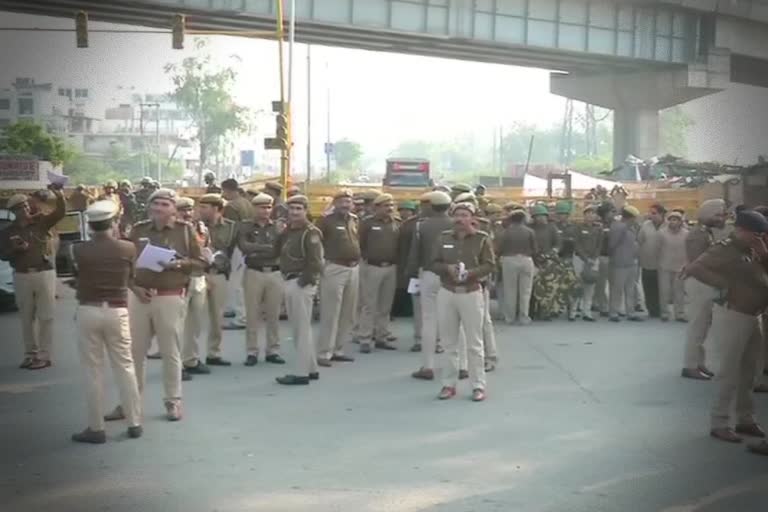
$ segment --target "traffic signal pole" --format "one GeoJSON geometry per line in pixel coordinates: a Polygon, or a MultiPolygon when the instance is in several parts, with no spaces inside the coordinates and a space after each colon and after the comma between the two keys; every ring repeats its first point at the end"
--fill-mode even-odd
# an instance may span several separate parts
{"type": "Polygon", "coordinates": [[[290,170],[291,141],[290,126],[290,104],[286,104],[285,85],[284,46],[284,0],[277,0],[277,25],[276,30],[278,43],[279,73],[280,102],[283,107],[283,113],[286,117],[287,121],[287,133],[285,146],[281,148],[280,182],[282,186],[284,199],[288,186],[288,177],[290,170]]]}

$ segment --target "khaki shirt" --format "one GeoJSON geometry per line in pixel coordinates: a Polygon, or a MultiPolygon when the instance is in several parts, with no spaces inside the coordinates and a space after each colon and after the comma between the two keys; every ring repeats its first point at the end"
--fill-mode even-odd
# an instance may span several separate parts
{"type": "Polygon", "coordinates": [[[235,246],[237,242],[237,237],[238,233],[237,224],[233,221],[224,217],[220,217],[216,223],[207,226],[210,234],[211,247],[213,251],[219,251],[224,252],[227,256],[231,258],[235,246]]]}
{"type": "Polygon", "coordinates": [[[236,222],[240,222],[252,219],[253,215],[253,207],[248,199],[242,196],[240,196],[230,201],[228,201],[223,210],[224,217],[236,222]]]}
{"type": "Polygon", "coordinates": [[[137,254],[135,245],[127,241],[110,238],[102,238],[73,245],[73,251],[77,280],[76,297],[81,302],[126,301],[129,283],[134,274],[134,266],[137,254]]]}
{"type": "Polygon", "coordinates": [[[84,212],[93,201],[93,198],[85,192],[74,191],[68,198],[69,210],[74,211],[84,212]]]}
{"type": "Polygon", "coordinates": [[[251,220],[240,224],[237,236],[237,244],[241,251],[245,257],[245,261],[248,268],[260,270],[264,267],[277,267],[280,253],[276,251],[276,243],[279,236],[278,225],[271,220],[267,220],[263,226],[255,221],[251,220]]]}
{"type": "Polygon", "coordinates": [[[448,230],[442,232],[436,241],[432,254],[431,269],[440,276],[442,286],[454,292],[463,287],[468,291],[479,288],[479,282],[494,271],[495,262],[490,238],[486,233],[479,231],[460,237],[455,230],[448,230]],[[468,273],[465,282],[457,282],[454,269],[456,265],[463,262],[468,273]]]}
{"type": "Polygon", "coordinates": [[[313,285],[318,283],[323,267],[323,250],[322,235],[319,229],[308,221],[290,225],[278,236],[276,246],[281,271],[284,277],[292,277],[299,274],[299,285],[313,285]]]}
{"type": "Polygon", "coordinates": [[[722,298],[718,301],[723,301],[727,307],[741,313],[751,315],[757,315],[763,312],[768,306],[768,275],[765,263],[755,258],[750,247],[733,236],[714,245],[693,262],[686,266],[685,274],[693,277],[705,284],[721,290],[722,298]]]}
{"type": "Polygon", "coordinates": [[[353,263],[359,261],[361,256],[358,228],[358,217],[352,213],[346,216],[336,213],[332,213],[319,219],[317,226],[322,233],[324,250],[326,259],[331,262],[353,263]]]}
{"type": "Polygon", "coordinates": [[[360,246],[362,257],[365,261],[374,264],[379,264],[383,263],[392,264],[396,264],[398,259],[398,243],[399,239],[400,223],[399,219],[394,216],[380,217],[373,216],[365,218],[361,223],[360,232],[360,246]]]}
{"type": "Polygon", "coordinates": [[[601,223],[588,224],[584,223],[576,227],[574,243],[575,247],[575,254],[583,260],[596,260],[600,255],[603,243],[603,238],[604,234],[603,227],[601,223]]]}
{"type": "Polygon", "coordinates": [[[537,253],[537,243],[535,234],[533,230],[521,223],[515,224],[513,223],[506,227],[498,236],[495,240],[496,253],[500,256],[514,256],[518,255],[531,256],[537,253]]]}
{"type": "Polygon", "coordinates": [[[135,285],[148,289],[169,290],[185,288],[189,284],[189,274],[204,271],[207,265],[202,257],[201,250],[197,235],[192,225],[183,221],[175,220],[169,225],[158,228],[152,220],[146,220],[133,225],[130,235],[130,240],[134,243],[139,255],[148,242],[159,247],[175,250],[180,260],[181,268],[177,270],[165,270],[161,272],[155,272],[145,269],[136,269],[135,285]]]}
{"type": "Polygon", "coordinates": [[[430,266],[433,260],[432,253],[437,241],[443,232],[452,228],[453,223],[450,217],[444,213],[432,213],[420,220],[416,226],[413,235],[408,261],[407,275],[414,278],[418,277],[419,269],[432,270],[430,266]]]}
{"type": "Polygon", "coordinates": [[[54,268],[55,255],[52,229],[66,214],[66,204],[63,194],[56,192],[56,207],[51,213],[34,215],[29,224],[22,225],[20,221],[16,220],[0,232],[0,259],[10,262],[12,268],[17,272],[23,272],[50,270],[54,268]],[[28,244],[27,250],[16,250],[12,240],[17,237],[28,244]]]}
{"type": "Polygon", "coordinates": [[[710,228],[704,225],[700,224],[689,231],[685,241],[686,255],[687,261],[690,262],[694,261],[711,247],[715,242],[714,236],[710,228]]]}

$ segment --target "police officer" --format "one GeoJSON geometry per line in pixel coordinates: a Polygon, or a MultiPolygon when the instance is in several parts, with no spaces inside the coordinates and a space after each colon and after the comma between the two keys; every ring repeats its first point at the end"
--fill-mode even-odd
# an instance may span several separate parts
{"type": "Polygon", "coordinates": [[[768,306],[768,250],[763,237],[768,231],[768,221],[759,213],[746,209],[737,215],[734,231],[727,240],[719,242],[686,267],[686,274],[719,291],[713,307],[712,338],[718,345],[721,356],[721,364],[716,376],[719,386],[711,411],[711,436],[719,440],[736,443],[741,442],[741,435],[765,438],[765,434],[756,421],[752,390],[758,355],[762,341],[759,319],[768,306]],[[731,417],[735,406],[736,428],[731,427],[731,417]]]}
{"type": "Polygon", "coordinates": [[[471,193],[472,191],[471,187],[467,184],[463,183],[458,183],[451,186],[450,191],[450,197],[454,202],[458,196],[462,194],[471,193]]]}
{"type": "MultiPolygon", "coordinates": [[[[228,304],[227,311],[232,313],[233,319],[223,327],[226,329],[245,329],[246,325],[245,316],[243,290],[242,285],[245,268],[243,261],[243,255],[239,248],[235,248],[232,259],[232,269],[229,277],[228,304]]],[[[229,178],[221,182],[222,194],[226,202],[223,213],[224,217],[237,223],[253,219],[253,208],[249,200],[241,191],[237,180],[229,178]]]]}
{"type": "Polygon", "coordinates": [[[358,217],[351,212],[352,204],[352,193],[347,189],[341,189],[334,197],[333,212],[321,218],[317,224],[322,234],[326,263],[320,287],[320,336],[318,362],[320,366],[331,366],[331,361],[344,362],[353,362],[354,358],[344,355],[343,348],[350,335],[354,323],[358,297],[360,252],[358,217]]]}
{"type": "Polygon", "coordinates": [[[285,385],[307,385],[312,380],[317,380],[319,376],[311,327],[313,301],[323,268],[323,250],[321,232],[307,220],[309,201],[304,195],[296,195],[287,200],[288,214],[287,227],[278,237],[276,250],[279,255],[280,270],[283,276],[286,311],[292,332],[292,338],[296,347],[295,373],[276,378],[278,383],[285,385]]]}
{"type": "Polygon", "coordinates": [[[514,324],[529,325],[531,321],[529,310],[535,268],[533,260],[533,256],[537,253],[537,243],[535,233],[525,224],[526,214],[523,209],[512,210],[508,218],[508,224],[501,233],[494,241],[497,254],[501,261],[503,292],[504,300],[502,310],[507,324],[514,324]]]}
{"type": "MultiPolygon", "coordinates": [[[[204,269],[206,264],[202,257],[201,250],[193,226],[176,218],[176,193],[169,189],[158,189],[149,199],[149,219],[136,224],[131,231],[130,239],[136,246],[139,253],[149,244],[176,251],[177,258],[165,265],[163,272],[155,272],[149,269],[137,268],[133,289],[133,294],[129,295],[129,306],[131,333],[133,341],[133,355],[139,388],[142,393],[145,381],[145,359],[153,336],[155,336],[162,356],[164,397],[167,420],[176,422],[182,418],[182,391],[181,387],[182,365],[180,354],[182,332],[186,310],[186,301],[185,297],[192,273],[204,269]]],[[[123,412],[119,406],[107,419],[112,420],[125,418],[123,412]]]]}
{"type": "Polygon", "coordinates": [[[270,195],[261,192],[252,201],[254,215],[252,219],[240,223],[237,239],[237,245],[244,256],[246,268],[243,280],[244,295],[246,310],[246,366],[253,366],[257,364],[259,351],[258,336],[262,321],[266,324],[266,362],[276,364],[286,364],[280,355],[279,322],[280,311],[283,299],[283,286],[278,257],[275,251],[275,246],[280,230],[279,225],[271,219],[273,199],[270,195]]]}
{"type": "Polygon", "coordinates": [[[84,185],[78,184],[67,200],[69,211],[85,212],[89,205],[93,202],[93,198],[88,194],[84,185]]]}
{"type": "Polygon", "coordinates": [[[9,261],[13,271],[16,303],[18,307],[25,355],[20,368],[34,370],[38,370],[50,367],[55,303],[56,284],[55,257],[52,229],[66,215],[66,203],[59,186],[51,185],[50,188],[56,197],[56,208],[51,212],[32,215],[27,196],[20,194],[13,195],[8,201],[6,206],[15,216],[14,222],[0,232],[0,260],[9,261]]]}
{"type": "Polygon", "coordinates": [[[630,321],[644,321],[636,312],[637,296],[638,256],[638,245],[636,233],[637,224],[640,213],[636,207],[629,205],[622,207],[621,220],[612,223],[608,236],[608,243],[610,258],[610,320],[614,322],[620,322],[619,313],[623,301],[625,313],[630,321]]]}
{"type": "Polygon", "coordinates": [[[221,187],[216,183],[216,174],[209,170],[204,173],[203,177],[206,187],[206,194],[220,194],[222,191],[221,187]]]}
{"type": "Polygon", "coordinates": [[[536,236],[538,252],[539,255],[550,254],[560,249],[561,242],[560,235],[557,228],[554,224],[549,222],[549,212],[545,204],[535,204],[532,209],[531,214],[533,221],[531,226],[536,236]]]}
{"type": "MultiPolygon", "coordinates": [[[[416,214],[403,221],[400,228],[400,234],[398,244],[400,254],[398,262],[398,273],[400,274],[401,286],[407,291],[411,276],[409,273],[409,258],[415,231],[418,224],[430,210],[430,193],[426,193],[421,196],[416,214]]],[[[420,294],[410,294],[413,307],[414,342],[411,348],[411,352],[420,352],[422,349],[422,320],[421,299],[420,294]]]]}
{"type": "Polygon", "coordinates": [[[593,322],[592,306],[595,289],[599,274],[599,258],[602,245],[603,233],[603,228],[598,218],[596,205],[587,205],[583,211],[584,222],[575,228],[573,264],[576,275],[581,279],[581,292],[580,296],[570,311],[571,319],[575,319],[579,308],[581,311],[581,316],[584,321],[593,322]]]}
{"type": "Polygon", "coordinates": [[[612,203],[606,201],[598,206],[597,213],[602,226],[603,233],[599,259],[598,276],[593,299],[594,309],[599,312],[601,317],[609,317],[609,292],[608,290],[610,278],[610,253],[608,241],[608,235],[616,213],[615,208],[612,203]]]}
{"type": "Polygon", "coordinates": [[[279,219],[283,221],[287,218],[288,211],[287,207],[282,200],[283,187],[281,184],[274,182],[267,182],[264,187],[263,193],[268,195],[273,199],[270,217],[273,221],[279,219]]]}
{"type": "Polygon", "coordinates": [[[125,234],[132,224],[139,221],[138,214],[138,206],[132,188],[131,182],[127,180],[121,180],[118,189],[118,196],[120,200],[122,214],[119,219],[120,223],[120,232],[125,234]]]}
{"type": "Polygon", "coordinates": [[[390,317],[397,281],[397,264],[400,221],[394,214],[394,200],[391,194],[381,194],[374,201],[375,213],[361,221],[360,234],[360,248],[363,261],[360,267],[360,284],[362,309],[360,321],[359,337],[361,341],[360,352],[369,354],[373,345],[377,348],[387,350],[397,349],[386,338],[391,335],[389,328],[390,317]]]}
{"type": "MultiPolygon", "coordinates": [[[[209,366],[231,366],[230,362],[222,358],[221,353],[223,312],[227,294],[227,277],[231,267],[231,260],[237,237],[237,223],[223,217],[224,201],[220,194],[204,194],[198,202],[198,211],[200,218],[208,229],[210,241],[209,252],[202,251],[209,263],[205,276],[207,293],[208,337],[208,348],[205,363],[209,366]]],[[[197,345],[194,344],[194,353],[190,353],[190,358],[199,359],[197,345]]]]}
{"type": "Polygon", "coordinates": [[[482,335],[484,304],[481,280],[489,275],[495,266],[491,239],[487,234],[476,229],[473,219],[477,208],[471,203],[456,203],[453,209],[453,229],[442,231],[432,252],[430,268],[439,276],[441,286],[437,296],[437,309],[442,338],[446,351],[445,363],[443,371],[443,386],[438,397],[443,401],[456,395],[456,387],[459,377],[459,330],[465,335],[468,353],[469,372],[472,388],[472,401],[481,401],[485,400],[485,361],[482,335]]]}
{"type": "Polygon", "coordinates": [[[411,245],[408,263],[408,277],[419,279],[419,291],[422,315],[422,367],[411,375],[414,379],[429,380],[434,380],[435,358],[438,335],[437,296],[440,286],[440,278],[432,267],[432,255],[443,231],[451,229],[452,221],[448,214],[451,203],[451,197],[444,192],[437,191],[427,194],[430,205],[429,213],[416,225],[411,245]]]}
{"type": "Polygon", "coordinates": [[[129,281],[133,278],[136,255],[136,249],[133,243],[116,239],[117,206],[111,201],[99,201],[87,208],[86,215],[91,233],[91,240],[73,246],[74,265],[76,274],[76,296],[79,304],[76,315],[79,333],[79,352],[86,379],[86,396],[88,408],[88,428],[72,436],[74,442],[101,444],[106,442],[105,426],[103,415],[103,383],[104,351],[108,354],[128,425],[128,437],[137,438],[142,435],[141,418],[141,403],[133,361],[128,311],[127,306],[129,281]]]}
{"type": "MultiPolygon", "coordinates": [[[[205,375],[210,374],[210,369],[199,360],[197,347],[198,339],[202,332],[202,322],[207,309],[207,284],[204,269],[197,269],[190,274],[186,297],[187,301],[187,307],[183,333],[181,354],[183,366],[182,380],[191,380],[191,375],[205,375]]],[[[194,232],[202,252],[210,255],[210,236],[206,225],[200,220],[195,218],[194,211],[195,204],[193,199],[186,197],[178,197],[176,201],[176,208],[179,220],[186,222],[193,226],[194,232]]]]}
{"type": "MultiPolygon", "coordinates": [[[[686,329],[686,341],[684,355],[684,364],[681,373],[681,377],[699,380],[708,380],[714,377],[714,373],[706,367],[706,355],[704,345],[712,320],[713,301],[716,297],[716,291],[690,275],[684,282],[689,304],[688,318],[689,322],[686,329]]],[[[689,264],[694,261],[716,243],[713,229],[724,228],[726,216],[726,202],[721,199],[712,199],[703,202],[700,206],[698,213],[698,224],[690,230],[686,238],[686,258],[689,264]]]]}
{"type": "Polygon", "coordinates": [[[151,178],[145,177],[140,180],[141,188],[135,192],[134,197],[137,204],[137,221],[146,219],[146,210],[149,198],[153,191],[153,186],[151,178]]]}

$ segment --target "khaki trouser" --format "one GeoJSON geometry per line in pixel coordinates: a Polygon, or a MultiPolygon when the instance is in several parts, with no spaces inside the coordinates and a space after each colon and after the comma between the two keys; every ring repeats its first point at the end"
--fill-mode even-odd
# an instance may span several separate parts
{"type": "Polygon", "coordinates": [[[55,312],[56,274],[54,270],[25,273],[14,272],[14,280],[15,298],[21,320],[22,336],[24,344],[25,356],[47,361],[51,358],[52,334],[55,312]]]}
{"type": "Polygon", "coordinates": [[[315,355],[315,347],[311,327],[313,301],[317,288],[316,286],[308,286],[302,287],[298,286],[298,279],[284,280],[284,292],[286,312],[291,329],[293,341],[296,349],[295,376],[307,376],[318,371],[317,363],[315,355]]]}
{"type": "Polygon", "coordinates": [[[598,260],[598,278],[595,287],[595,291],[593,300],[599,311],[606,314],[609,312],[609,297],[608,290],[610,279],[610,258],[606,256],[600,256],[598,260]]]}
{"type": "Polygon", "coordinates": [[[686,333],[686,339],[684,355],[684,368],[693,369],[705,366],[705,343],[712,321],[713,301],[717,294],[715,289],[690,276],[684,283],[689,302],[688,311],[688,323],[686,333]]]}
{"type": "Polygon", "coordinates": [[[223,313],[225,307],[227,294],[227,280],[225,274],[207,274],[207,311],[209,320],[208,343],[208,357],[215,358],[221,358],[222,333],[223,313]]]}
{"type": "Polygon", "coordinates": [[[205,276],[191,276],[187,296],[187,312],[185,317],[182,341],[182,361],[185,366],[195,367],[199,359],[198,340],[203,330],[203,322],[206,312],[207,290],[206,280],[205,276]]]}
{"type": "Polygon", "coordinates": [[[483,289],[483,307],[484,305],[483,315],[482,338],[483,342],[485,358],[492,361],[497,361],[498,359],[497,347],[493,322],[491,315],[490,304],[491,303],[489,286],[485,286],[483,289]]]}
{"type": "Polygon", "coordinates": [[[182,364],[180,355],[181,335],[186,313],[186,299],[182,296],[156,296],[147,304],[142,303],[131,293],[129,299],[130,328],[133,342],[133,355],[139,391],[143,393],[145,381],[145,372],[146,358],[153,336],[155,336],[162,358],[164,394],[164,401],[180,402],[182,395],[181,378],[182,364]]]}
{"type": "Polygon", "coordinates": [[[638,276],[637,266],[632,266],[628,267],[611,267],[610,294],[610,317],[618,317],[623,302],[627,316],[630,318],[637,316],[635,309],[637,302],[638,276]]]}
{"type": "Polygon", "coordinates": [[[259,346],[258,339],[260,327],[263,321],[266,327],[266,338],[267,342],[266,351],[266,356],[278,354],[280,349],[279,326],[280,312],[283,300],[283,280],[280,271],[264,272],[246,268],[243,283],[246,312],[246,354],[257,356],[259,352],[259,346]]]}
{"type": "Polygon", "coordinates": [[[318,358],[329,359],[334,355],[343,355],[343,348],[350,335],[355,319],[355,313],[357,308],[359,271],[358,267],[348,267],[328,262],[325,267],[320,287],[320,337],[318,358]]]}
{"type": "MultiPolygon", "coordinates": [[[[571,316],[575,317],[576,312],[580,311],[584,318],[592,318],[592,309],[593,299],[595,295],[596,287],[596,282],[588,283],[581,282],[581,295],[576,302],[576,305],[571,310],[571,316]]],[[[578,278],[581,276],[585,268],[589,268],[599,276],[599,259],[592,259],[584,260],[578,256],[573,256],[573,262],[574,270],[578,278]]]]}
{"type": "Polygon", "coordinates": [[[435,369],[435,353],[438,337],[440,334],[438,327],[438,313],[437,296],[441,288],[440,279],[438,275],[430,271],[422,270],[420,274],[420,296],[422,319],[422,367],[426,369],[435,369]]]}
{"type": "Polygon", "coordinates": [[[129,426],[137,426],[141,424],[141,404],[131,348],[131,339],[128,309],[90,306],[79,306],[77,310],[77,320],[79,331],[79,352],[85,375],[88,416],[88,427],[93,431],[101,431],[105,429],[104,418],[104,389],[103,385],[104,369],[104,355],[105,349],[119,390],[122,408],[129,426]]]}
{"type": "Polygon", "coordinates": [[[753,400],[753,387],[758,354],[762,342],[759,317],[740,313],[716,304],[713,307],[712,333],[720,356],[720,367],[716,374],[718,386],[711,412],[711,428],[723,428],[730,427],[731,411],[734,406],[737,424],[755,424],[755,408],[753,400]]]}
{"type": "Polygon", "coordinates": [[[246,267],[244,260],[244,256],[237,246],[234,250],[231,261],[231,272],[229,276],[229,283],[226,309],[235,312],[235,317],[230,321],[242,324],[246,323],[245,314],[243,282],[246,267]]]}
{"type": "Polygon", "coordinates": [[[665,318],[669,317],[669,304],[673,304],[673,310],[675,319],[685,319],[685,282],[681,277],[683,272],[678,272],[660,269],[658,270],[659,290],[659,305],[661,318],[665,318]]]}
{"type": "Polygon", "coordinates": [[[501,256],[503,295],[503,311],[506,323],[513,323],[518,320],[527,323],[531,320],[529,313],[535,268],[532,257],[523,255],[501,256]]]}
{"type": "Polygon", "coordinates": [[[414,344],[420,344],[422,339],[422,314],[421,297],[420,293],[415,295],[410,295],[412,301],[413,309],[414,344]]]}
{"type": "Polygon", "coordinates": [[[437,308],[438,316],[441,327],[441,338],[445,351],[442,379],[444,386],[456,387],[458,380],[458,375],[460,368],[460,354],[462,350],[460,340],[460,328],[464,332],[470,381],[473,389],[485,389],[486,381],[485,377],[484,352],[482,333],[484,310],[484,302],[482,290],[468,293],[456,293],[441,287],[437,296],[437,308]]]}
{"type": "Polygon", "coordinates": [[[397,271],[394,265],[382,267],[362,263],[360,269],[360,301],[362,305],[358,334],[362,343],[379,342],[386,342],[389,331],[390,318],[396,287],[397,271]]]}

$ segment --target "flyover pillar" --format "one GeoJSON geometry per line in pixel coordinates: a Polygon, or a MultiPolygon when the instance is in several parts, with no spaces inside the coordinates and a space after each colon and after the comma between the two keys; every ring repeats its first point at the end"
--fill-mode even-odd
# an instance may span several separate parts
{"type": "Polygon", "coordinates": [[[723,90],[730,82],[730,54],[715,50],[699,63],[673,68],[650,68],[646,71],[602,74],[596,73],[552,73],[550,80],[551,92],[568,98],[614,110],[614,166],[621,165],[630,154],[645,159],[655,156],[659,153],[659,111],[723,90]]]}

